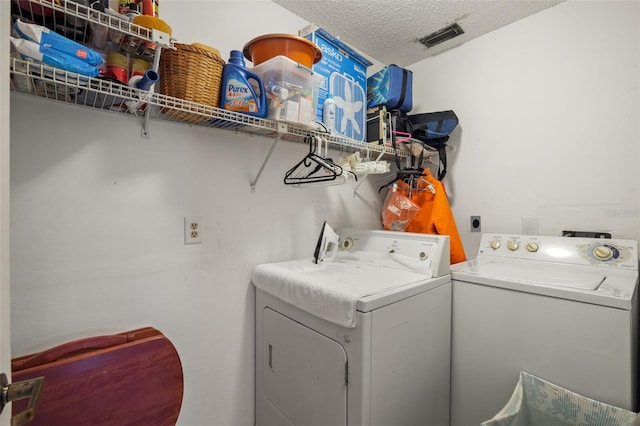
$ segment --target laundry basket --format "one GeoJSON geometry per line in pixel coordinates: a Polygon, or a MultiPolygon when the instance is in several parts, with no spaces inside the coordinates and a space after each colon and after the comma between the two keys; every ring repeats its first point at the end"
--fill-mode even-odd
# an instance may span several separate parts
{"type": "MultiPolygon", "coordinates": [[[[175,49],[163,49],[159,63],[160,85],[160,93],[180,99],[214,107],[219,107],[219,102],[222,73],[225,62],[221,59],[218,50],[199,44],[190,45],[174,43],[175,49]]],[[[195,113],[190,111],[198,111],[197,107],[191,108],[179,103],[173,103],[168,101],[164,103],[171,108],[163,108],[162,112],[168,115],[172,118],[176,118],[192,124],[203,123],[210,120],[210,116],[195,113]]]]}
{"type": "Polygon", "coordinates": [[[510,399],[503,409],[491,419],[483,422],[482,426],[605,426],[640,426],[640,417],[632,412],[597,401],[572,392],[525,372],[521,372],[518,383],[510,399]]]}

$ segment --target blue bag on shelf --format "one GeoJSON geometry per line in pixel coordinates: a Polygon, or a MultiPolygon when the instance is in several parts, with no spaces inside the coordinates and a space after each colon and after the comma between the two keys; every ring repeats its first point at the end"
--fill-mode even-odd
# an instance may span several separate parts
{"type": "Polygon", "coordinates": [[[43,48],[36,43],[26,39],[16,38],[10,36],[10,42],[16,52],[24,58],[28,58],[64,70],[92,77],[96,77],[99,73],[99,69],[75,57],[47,47],[43,48]]]}
{"type": "Polygon", "coordinates": [[[82,61],[92,66],[97,66],[103,63],[102,57],[96,52],[68,38],[56,33],[45,27],[17,20],[14,24],[14,28],[17,34],[23,39],[31,41],[38,45],[42,54],[51,53],[51,56],[57,56],[50,51],[57,51],[78,61],[82,61]]]}
{"type": "Polygon", "coordinates": [[[433,140],[448,138],[449,134],[458,126],[458,118],[452,110],[443,111],[408,115],[412,125],[411,132],[413,137],[422,141],[428,144],[433,140]]]}
{"type": "Polygon", "coordinates": [[[390,110],[396,109],[406,113],[412,109],[412,72],[393,64],[385,67],[367,79],[367,108],[383,105],[390,110]]]}

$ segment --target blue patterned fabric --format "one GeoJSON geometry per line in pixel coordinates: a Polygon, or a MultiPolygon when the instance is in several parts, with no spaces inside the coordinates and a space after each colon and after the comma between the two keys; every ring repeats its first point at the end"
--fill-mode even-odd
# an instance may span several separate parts
{"type": "Polygon", "coordinates": [[[491,419],[482,423],[482,426],[614,426],[632,426],[640,425],[640,418],[633,412],[590,399],[562,388],[525,372],[521,372],[518,384],[511,398],[502,410],[491,419]]]}

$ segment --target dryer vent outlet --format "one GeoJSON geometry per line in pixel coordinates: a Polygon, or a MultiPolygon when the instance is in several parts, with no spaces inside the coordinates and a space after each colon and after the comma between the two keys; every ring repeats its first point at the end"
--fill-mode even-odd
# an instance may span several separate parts
{"type": "Polygon", "coordinates": [[[481,232],[481,217],[479,216],[471,216],[470,219],[470,232],[481,232]]]}

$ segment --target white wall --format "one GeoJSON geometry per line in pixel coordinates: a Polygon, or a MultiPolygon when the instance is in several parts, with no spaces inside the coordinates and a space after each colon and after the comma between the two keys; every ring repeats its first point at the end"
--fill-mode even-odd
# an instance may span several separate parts
{"type": "MultiPolygon", "coordinates": [[[[13,357],[33,352],[77,338],[123,331],[149,325],[158,328],[174,342],[183,363],[185,390],[179,425],[253,425],[254,416],[254,293],[250,280],[253,267],[259,263],[312,256],[323,219],[335,227],[379,228],[380,201],[376,190],[368,180],[353,198],[353,186],[306,189],[291,188],[281,183],[285,172],[308,152],[306,145],[280,142],[253,193],[249,188],[273,141],[225,131],[152,121],[150,140],[140,139],[141,120],[49,102],[11,93],[11,163],[12,337],[13,357]],[[192,215],[202,216],[204,244],[183,245],[183,217],[192,215]]],[[[162,0],[161,11],[181,42],[204,42],[228,54],[229,49],[239,49],[255,35],[272,32],[295,32],[307,24],[271,2],[176,2],[162,0]]]]}
{"type": "MultiPolygon", "coordinates": [[[[185,397],[179,425],[249,425],[253,423],[253,292],[250,282],[251,269],[258,263],[311,255],[320,223],[324,218],[336,226],[379,227],[380,202],[376,186],[368,182],[353,199],[350,187],[300,190],[282,185],[283,172],[306,153],[305,146],[281,142],[253,194],[248,189],[272,142],[263,138],[168,123],[152,123],[150,140],[140,139],[139,120],[11,95],[11,213],[12,345],[14,357],[75,338],[151,325],[163,331],[178,347],[185,373],[185,397]],[[204,245],[183,245],[182,219],[188,215],[201,215],[204,223],[204,245]]],[[[570,2],[554,7],[411,67],[414,72],[414,113],[454,108],[461,121],[451,140],[458,149],[452,154],[447,186],[468,256],[474,257],[479,234],[469,233],[469,215],[482,215],[484,232],[520,232],[522,216],[538,216],[540,233],[557,233],[563,229],[611,230],[616,237],[639,238],[639,174],[639,4],[635,2],[570,2]]],[[[224,56],[257,35],[272,32],[295,32],[307,23],[267,1],[161,1],[161,14],[172,26],[179,42],[204,42],[220,49],[224,56]]]]}
{"type": "Polygon", "coordinates": [[[414,113],[452,109],[459,115],[460,125],[450,140],[457,150],[451,154],[448,175],[445,181],[468,257],[475,257],[480,233],[470,233],[469,215],[482,215],[482,232],[522,233],[522,217],[538,217],[539,234],[559,235],[562,230],[590,230],[611,232],[615,238],[640,238],[640,162],[640,91],[640,3],[633,1],[570,1],[550,8],[411,67],[414,73],[414,113]]]}

